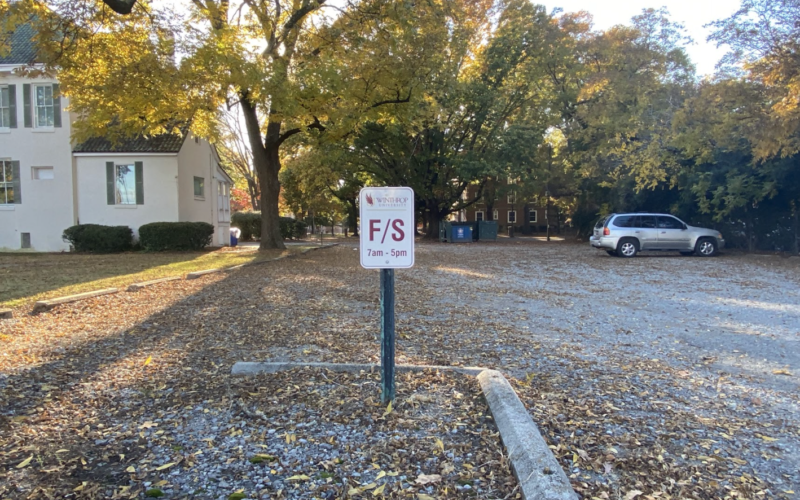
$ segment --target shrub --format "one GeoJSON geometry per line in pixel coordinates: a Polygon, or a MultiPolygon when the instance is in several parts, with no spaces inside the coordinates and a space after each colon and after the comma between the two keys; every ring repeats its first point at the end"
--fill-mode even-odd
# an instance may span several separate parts
{"type": "Polygon", "coordinates": [[[247,241],[260,238],[261,234],[261,217],[260,212],[235,212],[231,218],[231,225],[240,229],[241,233],[240,240],[247,241]]]}
{"type": "Polygon", "coordinates": [[[83,224],[70,227],[64,230],[62,238],[72,246],[75,251],[80,252],[109,253],[122,252],[131,249],[133,233],[130,227],[126,226],[108,226],[93,224],[83,224]]]}
{"type": "MultiPolygon", "coordinates": [[[[261,216],[260,212],[237,212],[232,215],[231,222],[232,227],[238,227],[241,231],[240,240],[245,241],[253,239],[260,239],[261,235],[261,216]]],[[[305,237],[307,226],[305,222],[300,221],[287,217],[280,217],[279,220],[281,237],[285,239],[297,239],[305,237]]]]}
{"type": "Polygon", "coordinates": [[[287,239],[298,239],[306,236],[306,230],[307,226],[305,222],[286,217],[280,217],[280,230],[282,238],[287,239]]]}
{"type": "Polygon", "coordinates": [[[158,222],[142,225],[139,229],[139,243],[145,251],[162,251],[171,250],[175,251],[200,250],[211,244],[214,229],[213,225],[205,222],[158,222]]]}

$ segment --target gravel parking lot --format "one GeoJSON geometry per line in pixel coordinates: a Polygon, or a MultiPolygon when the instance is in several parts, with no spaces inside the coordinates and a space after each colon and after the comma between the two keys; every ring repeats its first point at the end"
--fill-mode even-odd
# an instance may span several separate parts
{"type": "MultiPolygon", "coordinates": [[[[800,369],[800,259],[732,254],[706,259],[666,254],[619,260],[583,245],[514,239],[491,244],[418,244],[416,268],[397,271],[398,363],[486,366],[503,371],[512,381],[578,491],[584,498],[797,498],[800,487],[800,411],[797,398],[800,369]]],[[[17,309],[16,319],[0,322],[0,497],[39,497],[63,491],[143,495],[146,486],[161,484],[157,468],[178,460],[163,475],[180,470],[201,479],[224,463],[245,471],[248,455],[235,446],[197,455],[198,427],[223,425],[203,419],[206,414],[255,437],[254,429],[271,429],[255,411],[269,406],[268,381],[252,387],[227,375],[234,361],[289,361],[378,362],[378,272],[360,269],[356,244],[348,243],[296,258],[187,282],[171,282],[134,294],[123,293],[64,306],[36,317],[17,309]],[[170,443],[159,442],[155,429],[141,428],[154,415],[176,417],[198,407],[191,429],[181,422],[159,421],[170,443]],[[164,450],[193,455],[191,460],[163,456],[164,450]],[[146,435],[129,442],[131,429],[146,435]]],[[[324,483],[331,495],[345,494],[371,474],[352,464],[328,464],[349,486],[324,483]]],[[[289,477],[258,477],[260,468],[243,479],[225,478],[228,493],[254,483],[282,485],[289,477]]],[[[464,496],[463,483],[460,487],[427,491],[438,499],[464,496]]],[[[422,490],[397,488],[384,496],[399,498],[422,490]]],[[[292,460],[303,461],[302,451],[293,450],[292,460]]],[[[329,432],[317,422],[314,432],[329,432]]],[[[379,419],[380,409],[366,412],[379,419]]]]}

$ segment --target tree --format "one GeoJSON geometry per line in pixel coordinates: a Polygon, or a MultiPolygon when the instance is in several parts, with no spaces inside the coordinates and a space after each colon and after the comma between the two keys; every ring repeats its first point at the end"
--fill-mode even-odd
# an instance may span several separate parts
{"type": "Polygon", "coordinates": [[[527,133],[527,141],[516,142],[519,147],[535,149],[548,125],[543,109],[548,95],[542,70],[546,46],[554,26],[543,8],[521,0],[512,0],[501,4],[494,26],[484,10],[473,15],[457,16],[448,43],[447,55],[422,83],[427,109],[412,121],[396,120],[390,123],[367,122],[345,150],[351,163],[359,165],[363,172],[382,184],[411,186],[415,191],[418,211],[422,218],[429,237],[437,237],[439,222],[448,215],[477,202],[490,179],[507,179],[511,171],[510,159],[503,151],[507,144],[506,137],[527,133]]]}
{"type": "Polygon", "coordinates": [[[62,92],[70,96],[72,110],[81,117],[75,128],[78,138],[100,134],[113,139],[134,134],[178,133],[178,124],[189,123],[194,134],[218,138],[217,113],[224,106],[240,106],[261,197],[262,225],[261,248],[284,248],[277,219],[280,188],[281,151],[291,139],[310,131],[344,135],[362,120],[381,120],[392,114],[394,105],[413,102],[416,82],[428,69],[427,59],[442,57],[436,43],[447,34],[446,11],[439,5],[386,4],[378,1],[344,5],[335,19],[322,11],[324,0],[240,0],[192,0],[188,15],[158,10],[148,3],[51,0],[28,0],[17,7],[28,12],[28,21],[36,24],[48,71],[58,68],[62,92]],[[127,14],[115,15],[108,6],[127,14]]]}
{"type": "Polygon", "coordinates": [[[762,97],[771,112],[763,117],[753,136],[756,158],[767,158],[775,156],[788,157],[800,151],[800,3],[796,0],[744,0],[739,10],[728,18],[710,23],[715,30],[709,38],[720,46],[727,45],[730,49],[721,62],[722,67],[735,77],[742,77],[762,85],[765,91],[762,97]]]}

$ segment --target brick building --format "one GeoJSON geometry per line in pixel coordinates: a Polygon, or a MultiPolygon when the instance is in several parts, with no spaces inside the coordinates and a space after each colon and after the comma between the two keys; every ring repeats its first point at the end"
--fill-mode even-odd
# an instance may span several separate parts
{"type": "MultiPolygon", "coordinates": [[[[514,227],[516,232],[527,234],[546,232],[547,224],[545,217],[545,207],[540,205],[538,198],[534,199],[523,199],[517,195],[517,191],[511,190],[499,196],[493,203],[489,204],[483,199],[463,210],[458,216],[461,221],[478,221],[485,220],[498,222],[498,230],[503,233],[510,227],[514,227]]],[[[471,199],[475,194],[476,186],[469,186],[465,199],[471,199]]]]}

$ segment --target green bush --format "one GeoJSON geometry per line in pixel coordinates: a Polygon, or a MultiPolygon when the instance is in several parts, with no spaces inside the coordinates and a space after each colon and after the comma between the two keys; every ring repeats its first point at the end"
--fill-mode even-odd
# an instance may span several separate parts
{"type": "Polygon", "coordinates": [[[133,235],[131,227],[125,226],[108,226],[93,224],[83,224],[70,227],[64,230],[62,237],[64,241],[68,242],[76,252],[113,253],[126,251],[132,249],[132,239],[133,235]]]}
{"type": "Polygon", "coordinates": [[[249,241],[255,239],[259,239],[261,235],[261,216],[260,212],[254,212],[237,212],[232,215],[231,220],[231,226],[241,229],[240,241],[249,241]]]}
{"type": "Polygon", "coordinates": [[[299,239],[305,237],[307,226],[305,222],[286,217],[280,217],[280,230],[282,238],[287,239],[299,239]]]}
{"type": "Polygon", "coordinates": [[[211,244],[214,231],[213,225],[205,222],[157,222],[143,225],[139,228],[139,241],[142,248],[147,251],[173,251],[200,250],[211,244]]]}
{"type": "MultiPolygon", "coordinates": [[[[238,227],[241,231],[240,241],[248,241],[254,239],[260,239],[261,235],[261,216],[260,212],[237,212],[232,215],[231,222],[232,227],[238,227]]],[[[288,217],[279,217],[280,232],[283,239],[297,239],[305,237],[307,226],[305,222],[296,220],[288,217]]]]}

